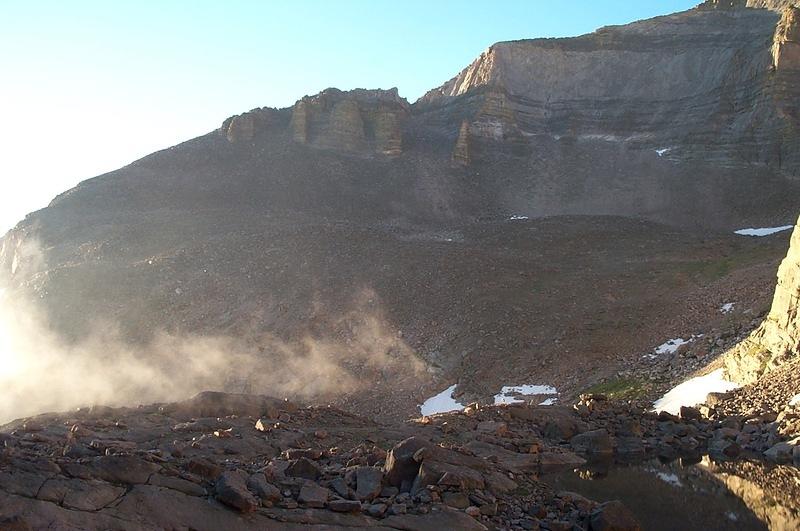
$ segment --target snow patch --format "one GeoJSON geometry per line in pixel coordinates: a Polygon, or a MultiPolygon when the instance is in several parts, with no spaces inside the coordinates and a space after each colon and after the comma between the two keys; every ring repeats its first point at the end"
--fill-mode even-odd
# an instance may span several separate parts
{"type": "Polygon", "coordinates": [[[672,150],[672,148],[660,148],[662,149],[657,149],[655,150],[658,156],[661,157],[672,150]]]}
{"type": "Polygon", "coordinates": [[[662,354],[673,353],[677,351],[680,347],[691,342],[691,340],[685,340],[681,338],[677,338],[668,340],[660,345],[654,350],[655,354],[662,354]]]}
{"type": "Polygon", "coordinates": [[[438,394],[428,399],[420,406],[421,414],[426,416],[454,411],[462,410],[465,406],[456,401],[452,396],[455,391],[457,384],[455,384],[438,394]]]}
{"type": "Polygon", "coordinates": [[[735,305],[735,303],[724,303],[720,308],[720,312],[724,314],[730,313],[733,309],[735,305]]]}
{"type": "MultiPolygon", "coordinates": [[[[522,403],[525,401],[516,397],[518,396],[558,395],[555,387],[544,385],[523,385],[521,386],[503,386],[498,394],[494,395],[494,405],[522,403]]],[[[547,404],[543,403],[539,405],[552,405],[552,402],[547,404]]],[[[555,400],[555,397],[544,401],[555,400]]]]}
{"type": "Polygon", "coordinates": [[[553,405],[557,402],[558,398],[557,397],[554,397],[543,400],[539,405],[544,406],[548,406],[553,405]]]}
{"type": "Polygon", "coordinates": [[[727,392],[740,387],[738,384],[725,380],[723,376],[723,369],[720,368],[706,375],[694,378],[680,384],[671,390],[653,404],[653,408],[655,412],[665,411],[672,414],[678,414],[681,406],[694,406],[704,402],[709,392],[727,392]]]}
{"type": "Polygon", "coordinates": [[[660,355],[674,353],[682,346],[688,344],[697,339],[703,337],[703,334],[691,335],[688,339],[678,338],[670,339],[655,348],[652,354],[644,355],[652,359],[660,355]]]}
{"type": "Polygon", "coordinates": [[[664,472],[660,471],[653,470],[656,476],[664,482],[676,487],[682,487],[683,485],[677,475],[673,473],[664,472]]]}
{"type": "Polygon", "coordinates": [[[737,230],[736,229],[735,234],[739,235],[759,237],[767,236],[773,234],[784,231],[793,229],[795,227],[792,225],[787,225],[785,226],[776,227],[754,228],[749,228],[737,230]]]}

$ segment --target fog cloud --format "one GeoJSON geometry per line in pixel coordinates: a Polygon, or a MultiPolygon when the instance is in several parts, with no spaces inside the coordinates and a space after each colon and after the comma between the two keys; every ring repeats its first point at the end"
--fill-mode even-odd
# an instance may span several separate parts
{"type": "MultiPolygon", "coordinates": [[[[317,334],[290,341],[276,337],[267,331],[257,331],[246,339],[222,336],[177,335],[156,331],[149,343],[134,345],[124,340],[116,323],[96,322],[92,332],[75,342],[66,342],[49,324],[42,307],[22,289],[3,289],[0,293],[0,387],[3,399],[0,403],[0,422],[48,411],[59,411],[96,404],[127,405],[183,399],[203,390],[247,392],[300,399],[323,399],[358,390],[373,383],[359,376],[364,370],[389,369],[417,372],[425,368],[414,353],[384,321],[372,302],[374,295],[367,290],[359,297],[353,310],[332,320],[329,328],[339,330],[324,337],[317,334]]],[[[37,254],[27,248],[28,262],[37,254]]]]}

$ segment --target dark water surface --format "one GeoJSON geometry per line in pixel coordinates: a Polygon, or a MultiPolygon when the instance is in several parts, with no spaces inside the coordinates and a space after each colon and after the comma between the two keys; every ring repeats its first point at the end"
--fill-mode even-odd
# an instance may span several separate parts
{"type": "Polygon", "coordinates": [[[594,463],[575,469],[565,469],[544,473],[541,479],[559,491],[571,491],[600,502],[620,500],[634,512],[646,531],[754,530],[800,530],[800,472],[796,467],[770,465],[757,461],[749,461],[717,463],[706,457],[695,463],[679,460],[667,463],[655,460],[632,464],[608,463],[594,463]]]}

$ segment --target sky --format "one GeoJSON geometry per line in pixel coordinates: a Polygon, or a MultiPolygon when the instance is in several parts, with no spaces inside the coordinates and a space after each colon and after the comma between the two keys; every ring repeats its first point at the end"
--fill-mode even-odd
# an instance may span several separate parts
{"type": "Polygon", "coordinates": [[[378,0],[210,1],[128,0],[0,0],[0,183],[0,235],[30,212],[46,206],[52,198],[83,180],[123,166],[150,153],[209,132],[229,116],[260,106],[287,107],[303,96],[332,88],[397,88],[410,102],[452,77],[494,42],[526,38],[575,36],[600,28],[691,8],[700,0],[491,0],[408,0],[403,2],[378,0]]]}

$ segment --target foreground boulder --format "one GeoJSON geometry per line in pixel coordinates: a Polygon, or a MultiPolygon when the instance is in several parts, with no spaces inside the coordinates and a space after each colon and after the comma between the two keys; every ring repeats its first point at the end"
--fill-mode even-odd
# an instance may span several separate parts
{"type": "Polygon", "coordinates": [[[599,429],[579,434],[574,436],[570,441],[572,448],[579,453],[596,454],[609,455],[613,453],[614,447],[612,439],[608,432],[604,429],[599,429]]]}
{"type": "MultiPolygon", "coordinates": [[[[558,464],[572,468],[586,462],[566,446],[596,456],[606,456],[609,449],[630,448],[623,453],[663,453],[694,437],[715,444],[733,445],[754,427],[731,418],[715,423],[637,411],[632,404],[593,399],[584,411],[536,406],[477,407],[420,421],[383,426],[332,407],[298,408],[264,432],[257,429],[255,419],[266,416],[263,397],[223,396],[213,393],[211,402],[201,399],[199,413],[224,412],[237,403],[254,416],[233,413],[222,417],[196,417],[177,424],[173,414],[185,403],[99,410],[78,425],[71,413],[11,423],[3,432],[0,454],[0,518],[34,529],[255,529],[296,530],[311,526],[323,529],[371,528],[428,530],[471,529],[627,530],[640,528],[628,510],[617,502],[600,505],[574,492],[556,492],[538,477],[542,469],[558,464]],[[77,441],[89,437],[109,455],[63,455],[64,440],[77,441]],[[555,440],[545,437],[546,425],[567,427],[555,440]],[[577,433],[564,440],[572,427],[577,433]]],[[[777,422],[777,414],[762,421],[777,422]]]]}
{"type": "Polygon", "coordinates": [[[243,474],[238,472],[225,472],[220,476],[215,485],[216,497],[219,501],[240,511],[246,513],[254,511],[259,505],[256,499],[247,488],[246,483],[246,479],[243,474]]]}
{"type": "Polygon", "coordinates": [[[430,442],[421,439],[416,437],[411,437],[401,442],[394,446],[387,456],[384,468],[387,483],[398,488],[404,492],[408,492],[411,488],[413,482],[419,471],[420,463],[424,457],[425,453],[432,453],[430,442]]]}

